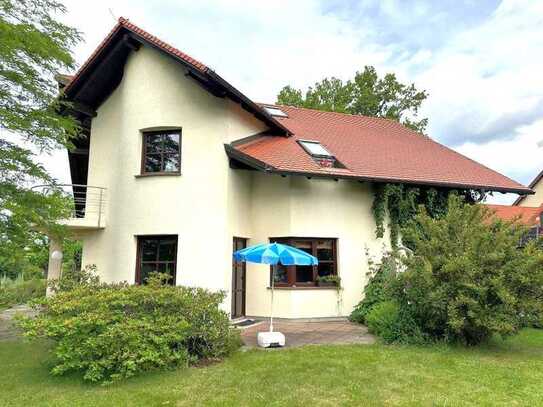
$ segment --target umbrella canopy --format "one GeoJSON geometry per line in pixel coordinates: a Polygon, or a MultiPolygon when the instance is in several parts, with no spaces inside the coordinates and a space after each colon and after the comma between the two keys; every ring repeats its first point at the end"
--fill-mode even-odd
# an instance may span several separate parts
{"type": "Polygon", "coordinates": [[[270,243],[253,246],[234,252],[233,256],[236,261],[241,261],[257,263],[261,263],[275,265],[279,264],[288,265],[317,265],[318,261],[316,257],[311,255],[304,251],[290,246],[278,243],[270,243]]]}
{"type": "Polygon", "coordinates": [[[239,250],[233,253],[234,260],[244,262],[248,262],[268,264],[273,265],[271,283],[271,299],[270,322],[269,331],[273,333],[273,307],[274,289],[275,273],[277,268],[277,264],[288,265],[303,265],[307,266],[318,265],[318,259],[314,256],[294,247],[278,243],[270,243],[252,246],[244,249],[239,250]]]}

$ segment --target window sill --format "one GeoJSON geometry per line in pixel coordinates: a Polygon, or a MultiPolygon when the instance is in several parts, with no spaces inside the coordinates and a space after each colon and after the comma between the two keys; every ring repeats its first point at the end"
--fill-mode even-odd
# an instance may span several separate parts
{"type": "Polygon", "coordinates": [[[139,174],[135,175],[135,178],[156,177],[154,176],[181,176],[181,173],[179,172],[169,172],[165,173],[163,172],[161,173],[151,173],[139,174]]]}
{"type": "MultiPolygon", "coordinates": [[[[337,286],[274,286],[274,290],[337,290],[337,286]]],[[[267,289],[272,289],[268,285],[267,289]]]]}

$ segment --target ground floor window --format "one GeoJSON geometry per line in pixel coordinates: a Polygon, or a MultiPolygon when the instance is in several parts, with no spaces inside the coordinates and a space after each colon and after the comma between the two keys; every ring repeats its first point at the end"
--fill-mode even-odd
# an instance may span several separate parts
{"type": "Polygon", "coordinates": [[[333,238],[311,238],[289,237],[281,237],[277,238],[270,238],[270,242],[276,242],[286,244],[295,247],[315,256],[319,261],[318,266],[288,266],[278,265],[274,283],[278,286],[315,286],[318,276],[337,275],[337,239],[333,238]]]}
{"type": "Polygon", "coordinates": [[[177,243],[178,239],[177,235],[154,235],[152,236],[138,236],[136,279],[136,284],[145,284],[150,273],[155,272],[166,273],[171,276],[169,283],[175,286],[177,263],[177,243]]]}

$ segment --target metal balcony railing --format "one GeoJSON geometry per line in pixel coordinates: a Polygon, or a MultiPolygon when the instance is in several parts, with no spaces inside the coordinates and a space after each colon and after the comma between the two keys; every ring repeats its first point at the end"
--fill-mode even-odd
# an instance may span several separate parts
{"type": "Polygon", "coordinates": [[[39,185],[32,188],[36,190],[40,190],[44,194],[61,193],[71,200],[73,204],[72,209],[71,218],[85,220],[91,225],[95,225],[102,228],[105,222],[107,197],[106,194],[106,188],[94,186],[77,184],[61,184],[59,185],[39,185]]]}

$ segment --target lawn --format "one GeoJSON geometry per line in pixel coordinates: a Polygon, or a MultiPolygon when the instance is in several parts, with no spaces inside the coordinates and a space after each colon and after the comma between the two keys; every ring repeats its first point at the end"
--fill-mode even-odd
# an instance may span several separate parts
{"type": "Polygon", "coordinates": [[[46,346],[18,341],[0,342],[0,365],[2,369],[2,388],[0,392],[0,406],[75,406],[226,405],[414,405],[543,405],[543,330],[525,330],[518,336],[505,341],[496,340],[485,346],[471,349],[445,346],[419,347],[409,346],[361,345],[311,346],[295,349],[265,351],[259,350],[240,352],[222,363],[185,370],[158,372],[107,387],[84,384],[76,374],[66,377],[51,377],[48,373],[46,346]]]}

